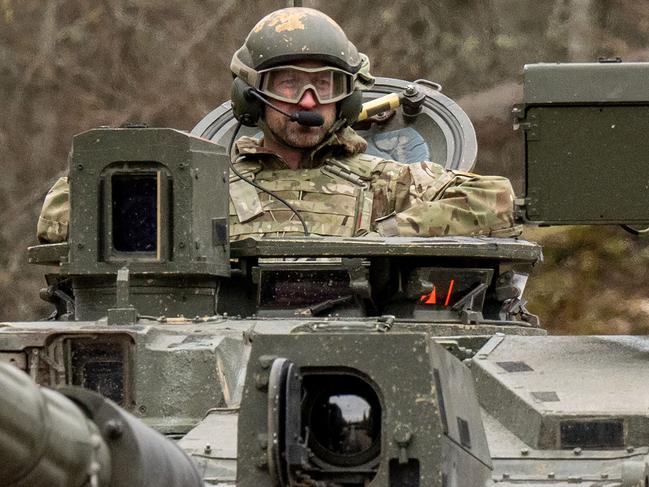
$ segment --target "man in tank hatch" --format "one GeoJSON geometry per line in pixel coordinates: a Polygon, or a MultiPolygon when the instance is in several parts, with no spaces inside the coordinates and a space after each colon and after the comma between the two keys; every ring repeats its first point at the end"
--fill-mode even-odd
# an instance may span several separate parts
{"type": "MultiPolygon", "coordinates": [[[[374,80],[369,71],[369,61],[349,40],[335,21],[318,10],[298,7],[278,10],[265,17],[254,26],[241,48],[234,53],[231,63],[233,77],[232,101],[234,116],[244,125],[260,127],[263,138],[242,137],[235,141],[233,167],[230,178],[230,235],[232,239],[310,235],[350,237],[372,234],[386,236],[430,236],[463,235],[510,236],[521,233],[513,217],[513,191],[507,178],[452,171],[432,162],[405,164],[366,154],[367,142],[351,128],[361,110],[361,91],[372,87],[374,80]]],[[[40,241],[55,242],[66,239],[69,214],[67,181],[63,178],[48,192],[38,224],[38,236],[40,241]]]]}

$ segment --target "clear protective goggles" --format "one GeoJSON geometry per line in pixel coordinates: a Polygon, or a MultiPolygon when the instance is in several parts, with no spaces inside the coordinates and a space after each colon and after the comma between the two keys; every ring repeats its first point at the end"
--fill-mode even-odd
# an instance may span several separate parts
{"type": "Polygon", "coordinates": [[[343,99],[353,92],[355,75],[340,69],[326,66],[311,68],[289,65],[267,69],[259,72],[259,84],[258,89],[267,96],[276,100],[291,103],[298,103],[306,91],[311,89],[320,104],[332,103],[343,99]]]}

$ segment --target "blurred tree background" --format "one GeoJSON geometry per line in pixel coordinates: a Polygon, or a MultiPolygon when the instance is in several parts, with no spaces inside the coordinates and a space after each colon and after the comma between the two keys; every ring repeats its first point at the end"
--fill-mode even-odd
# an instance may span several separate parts
{"type": "MultiPolygon", "coordinates": [[[[0,318],[8,320],[40,318],[48,314],[49,306],[37,299],[44,269],[26,263],[26,247],[35,243],[35,224],[44,195],[57,176],[65,174],[66,156],[73,135],[99,125],[117,126],[128,121],[142,121],[151,125],[191,129],[206,113],[229,97],[231,78],[228,68],[230,57],[259,18],[288,2],[264,0],[105,0],[90,2],[79,0],[0,0],[0,166],[0,215],[4,216],[0,234],[0,318]]],[[[501,174],[511,177],[518,192],[522,191],[522,147],[519,135],[512,132],[511,107],[522,99],[520,76],[524,63],[563,61],[593,61],[600,57],[619,56],[628,61],[649,60],[649,3],[626,0],[425,0],[368,0],[342,1],[304,0],[304,6],[319,8],[337,20],[357,46],[371,57],[374,74],[409,79],[426,78],[443,84],[445,94],[457,100],[475,122],[479,143],[477,172],[501,174]]],[[[648,272],[649,242],[612,227],[529,229],[524,235],[545,245],[545,261],[529,288],[530,307],[554,333],[645,333],[649,328],[648,272]]]]}

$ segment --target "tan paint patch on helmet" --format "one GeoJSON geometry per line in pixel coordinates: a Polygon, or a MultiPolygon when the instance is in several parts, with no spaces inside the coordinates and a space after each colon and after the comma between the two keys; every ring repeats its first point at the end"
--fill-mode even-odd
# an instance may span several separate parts
{"type": "Polygon", "coordinates": [[[265,17],[255,26],[254,31],[259,32],[266,27],[275,29],[277,33],[288,32],[296,30],[304,30],[305,26],[302,20],[306,17],[309,12],[299,9],[284,9],[272,13],[265,17]]]}

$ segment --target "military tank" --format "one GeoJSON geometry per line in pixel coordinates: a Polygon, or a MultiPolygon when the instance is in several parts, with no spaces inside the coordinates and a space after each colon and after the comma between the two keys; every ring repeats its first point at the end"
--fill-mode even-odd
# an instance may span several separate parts
{"type": "MultiPolygon", "coordinates": [[[[144,485],[289,486],[649,486],[649,395],[645,393],[647,338],[549,336],[525,306],[524,289],[530,272],[543,260],[540,245],[522,240],[479,237],[399,238],[294,237],[230,242],[228,236],[229,141],[238,132],[228,102],[207,115],[190,134],[171,129],[135,127],[93,129],[75,137],[69,163],[71,222],[68,242],[30,247],[29,260],[49,269],[41,296],[56,306],[50,320],[0,324],[0,445],[1,485],[112,486],[144,485]]],[[[526,191],[516,202],[520,220],[529,224],[621,224],[637,229],[649,223],[647,146],[643,123],[649,103],[644,85],[649,65],[642,63],[534,64],[525,68],[525,101],[515,109],[516,123],[526,140],[526,191]]],[[[363,130],[376,150],[405,153],[414,148],[454,169],[470,170],[476,157],[475,133],[466,115],[432,83],[379,79],[374,91],[367,92],[363,130]]]]}

